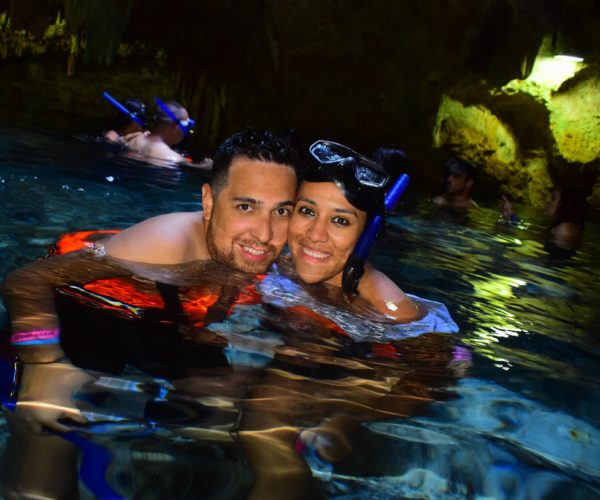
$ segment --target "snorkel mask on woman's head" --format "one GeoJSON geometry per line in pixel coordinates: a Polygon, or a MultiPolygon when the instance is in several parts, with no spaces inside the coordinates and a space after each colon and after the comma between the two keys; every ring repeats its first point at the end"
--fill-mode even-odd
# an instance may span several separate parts
{"type": "Polygon", "coordinates": [[[108,92],[104,91],[103,96],[112,106],[125,116],[136,123],[143,128],[146,126],[147,118],[145,105],[139,99],[128,99],[125,101],[125,105],[122,104],[109,94],[108,92]]]}
{"type": "Polygon", "coordinates": [[[338,143],[321,140],[310,146],[309,151],[315,161],[304,171],[302,179],[311,182],[334,182],[351,204],[369,214],[369,219],[365,228],[343,270],[342,287],[347,293],[357,293],[358,285],[364,271],[364,264],[377,235],[384,223],[385,210],[391,211],[410,182],[407,174],[402,174],[388,187],[390,177],[383,167],[366,157],[338,143]]]}
{"type": "Polygon", "coordinates": [[[357,208],[370,214],[383,210],[383,198],[385,188],[389,180],[389,176],[381,166],[368,158],[345,146],[331,141],[319,140],[311,145],[309,149],[313,161],[307,166],[302,175],[302,179],[311,182],[334,182],[339,188],[350,203],[357,208]]]}

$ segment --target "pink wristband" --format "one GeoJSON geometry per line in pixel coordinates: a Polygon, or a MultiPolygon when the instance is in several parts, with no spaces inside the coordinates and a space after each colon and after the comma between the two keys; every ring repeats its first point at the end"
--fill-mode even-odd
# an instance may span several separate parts
{"type": "Polygon", "coordinates": [[[54,344],[59,343],[60,332],[58,328],[53,328],[51,329],[39,330],[27,332],[21,332],[12,334],[10,338],[11,344],[20,346],[25,345],[54,344]]]}

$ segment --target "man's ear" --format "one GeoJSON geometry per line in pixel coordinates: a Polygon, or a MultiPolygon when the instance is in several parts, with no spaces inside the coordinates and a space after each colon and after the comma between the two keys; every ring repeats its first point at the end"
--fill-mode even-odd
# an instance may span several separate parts
{"type": "Polygon", "coordinates": [[[466,181],[466,185],[469,190],[472,189],[472,188],[474,184],[474,180],[473,179],[469,179],[466,181]]]}
{"type": "Polygon", "coordinates": [[[201,192],[202,190],[203,220],[207,221],[211,219],[213,209],[214,201],[212,190],[209,184],[207,183],[202,186],[201,192]]]}

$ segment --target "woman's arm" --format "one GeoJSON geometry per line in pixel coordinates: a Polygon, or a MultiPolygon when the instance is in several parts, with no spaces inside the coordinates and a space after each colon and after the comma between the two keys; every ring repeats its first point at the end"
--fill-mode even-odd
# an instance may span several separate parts
{"type": "Polygon", "coordinates": [[[407,322],[419,319],[423,316],[423,311],[420,311],[418,306],[389,278],[383,273],[368,265],[365,268],[365,273],[358,286],[358,292],[360,296],[371,303],[377,311],[381,313],[387,317],[399,322],[407,322]]]}

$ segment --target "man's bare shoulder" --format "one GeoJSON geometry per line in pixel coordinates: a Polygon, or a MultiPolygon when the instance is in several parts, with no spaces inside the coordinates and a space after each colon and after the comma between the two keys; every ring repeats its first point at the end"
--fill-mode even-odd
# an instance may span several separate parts
{"type": "Polygon", "coordinates": [[[210,255],[207,248],[204,233],[202,212],[180,212],[166,214],[151,218],[137,224],[117,234],[105,243],[105,247],[108,255],[119,259],[152,264],[178,264],[191,261],[209,259],[210,255]]]}
{"type": "Polygon", "coordinates": [[[158,160],[162,160],[168,162],[178,162],[182,160],[182,157],[176,152],[163,142],[157,141],[148,141],[146,145],[141,149],[141,154],[147,157],[158,160]]]}
{"type": "Polygon", "coordinates": [[[436,196],[431,200],[433,204],[439,207],[442,207],[448,204],[448,201],[444,195],[439,195],[437,196],[436,196]]]}

